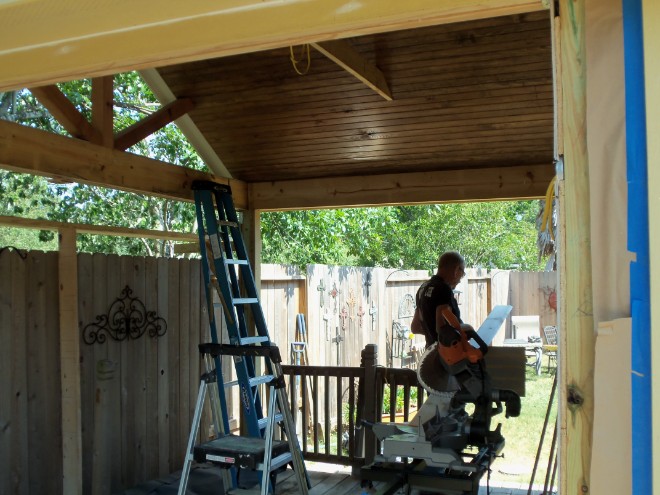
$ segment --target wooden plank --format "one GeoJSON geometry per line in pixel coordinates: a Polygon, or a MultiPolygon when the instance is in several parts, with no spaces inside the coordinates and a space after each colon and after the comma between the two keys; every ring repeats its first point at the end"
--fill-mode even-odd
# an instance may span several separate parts
{"type": "Polygon", "coordinates": [[[168,280],[167,284],[168,290],[168,355],[169,377],[169,456],[171,466],[183,466],[183,456],[185,452],[186,438],[181,436],[179,427],[180,413],[184,407],[181,395],[179,376],[180,372],[180,365],[179,336],[180,332],[179,317],[179,273],[181,260],[172,260],[168,267],[168,280]]]}
{"type": "Polygon", "coordinates": [[[559,403],[560,416],[559,469],[561,473],[559,493],[586,493],[590,491],[591,442],[593,429],[594,395],[593,373],[595,357],[595,346],[592,291],[589,192],[589,168],[586,138],[586,71],[584,1],[559,0],[561,20],[561,84],[564,89],[562,105],[563,111],[564,167],[564,208],[565,230],[563,236],[560,277],[561,285],[560,302],[566,323],[560,328],[560,343],[564,352],[559,353],[560,390],[559,403]]]}
{"type": "Polygon", "coordinates": [[[158,432],[158,449],[157,453],[158,465],[158,475],[162,476],[175,470],[171,465],[169,456],[170,442],[169,409],[170,409],[169,394],[170,371],[171,367],[169,360],[169,345],[173,324],[169,317],[168,307],[169,279],[168,273],[171,262],[168,258],[157,258],[157,291],[158,315],[167,322],[168,330],[164,337],[158,339],[157,348],[157,369],[158,373],[157,388],[157,401],[154,405],[158,414],[157,424],[158,432]]]}
{"type": "MultiPolygon", "coordinates": [[[[660,175],[658,171],[660,160],[660,149],[654,136],[660,129],[660,121],[656,110],[660,101],[660,88],[659,84],[660,66],[656,57],[660,44],[660,37],[656,28],[660,13],[658,4],[647,0],[643,0],[641,7],[632,8],[631,19],[635,18],[637,8],[642,9],[644,56],[644,96],[636,95],[640,99],[645,98],[647,115],[646,122],[646,134],[648,182],[648,274],[649,280],[648,307],[650,329],[638,328],[643,326],[644,317],[637,317],[647,311],[643,302],[638,303],[639,309],[634,310],[635,325],[633,339],[637,342],[641,341],[650,344],[651,348],[648,358],[636,359],[634,364],[633,373],[645,370],[644,365],[648,365],[653,372],[652,376],[639,377],[635,379],[635,396],[644,387],[649,387],[651,396],[648,400],[652,406],[648,413],[653,420],[650,461],[634,462],[633,473],[635,477],[633,485],[636,489],[650,488],[647,481],[651,476],[653,492],[660,492],[660,480],[655,473],[660,467],[660,443],[657,432],[660,410],[660,385],[654,375],[658,367],[659,359],[656,351],[660,345],[657,329],[660,328],[660,311],[657,304],[660,299],[660,268],[657,261],[660,255],[660,202],[656,192],[660,184],[660,175]],[[644,475],[636,475],[643,466],[648,466],[654,474],[644,475]],[[644,359],[651,359],[647,364],[644,359]]],[[[644,407],[649,407],[640,396],[633,401],[633,409],[637,402],[644,407]]],[[[632,425],[637,425],[644,422],[637,420],[632,425]]],[[[635,440],[635,447],[643,442],[635,440]]],[[[640,266],[645,261],[637,258],[640,266]]],[[[635,143],[644,142],[641,137],[635,143]]],[[[640,154],[638,160],[644,160],[640,154]]]]}
{"type": "Polygon", "coordinates": [[[12,411],[11,416],[13,423],[11,439],[11,449],[13,454],[10,464],[13,474],[11,481],[13,490],[22,493],[29,493],[30,465],[29,459],[28,406],[28,399],[30,392],[28,381],[28,318],[29,314],[27,310],[28,294],[27,282],[30,278],[27,259],[12,255],[11,268],[12,291],[11,296],[12,320],[11,328],[12,378],[12,411]]]}
{"type": "Polygon", "coordinates": [[[245,209],[247,202],[245,184],[239,181],[217,178],[205,173],[116,150],[4,121],[0,121],[0,167],[19,172],[53,177],[58,179],[114,188],[137,193],[157,196],[186,201],[193,201],[193,194],[190,187],[193,180],[209,180],[231,186],[235,204],[238,209],[245,209]]]}
{"type": "Polygon", "coordinates": [[[94,79],[92,81],[92,125],[97,130],[99,140],[94,142],[106,147],[113,147],[114,136],[113,129],[113,101],[114,77],[111,75],[94,79]]]}
{"type": "Polygon", "coordinates": [[[24,218],[4,215],[0,215],[0,225],[5,226],[44,230],[57,230],[61,228],[73,228],[79,233],[83,233],[149,239],[172,240],[180,241],[187,240],[198,240],[197,234],[192,234],[177,232],[171,232],[143,229],[138,229],[121,227],[101,226],[85,224],[61,222],[39,219],[24,218]]]}
{"type": "Polygon", "coordinates": [[[59,234],[59,256],[58,277],[59,281],[60,349],[60,372],[62,392],[61,398],[63,473],[63,493],[82,494],[82,483],[81,406],[80,368],[79,363],[80,350],[78,328],[78,301],[76,231],[72,229],[60,229],[59,234]]]}
{"type": "Polygon", "coordinates": [[[178,288],[179,292],[179,319],[178,323],[179,329],[179,373],[178,377],[180,394],[180,408],[178,421],[179,437],[182,441],[186,441],[190,432],[191,419],[194,408],[194,401],[191,405],[190,394],[195,392],[189,390],[189,383],[190,375],[192,371],[191,367],[190,344],[191,336],[190,317],[191,313],[190,298],[190,265],[187,260],[181,260],[179,265],[180,275],[178,288]]]}
{"type": "Polygon", "coordinates": [[[16,89],[26,86],[37,86],[57,81],[109,74],[124,71],[291,45],[436,24],[536,11],[544,7],[536,0],[441,1],[415,0],[404,4],[394,1],[387,2],[370,0],[362,3],[360,9],[346,9],[342,1],[310,2],[297,1],[264,5],[252,0],[242,0],[230,8],[203,3],[190,8],[168,0],[159,9],[137,8],[124,0],[105,8],[73,1],[69,9],[55,8],[42,1],[16,1],[5,8],[5,17],[14,21],[8,23],[0,39],[0,65],[14,69],[0,78],[0,90],[16,89]],[[280,19],[277,29],[273,30],[272,19],[280,19]],[[129,11],[132,15],[128,17],[122,14],[129,11]]]}
{"type": "Polygon", "coordinates": [[[249,184],[251,208],[266,210],[364,206],[421,203],[438,203],[452,201],[475,201],[492,199],[537,198],[544,196],[547,185],[554,175],[554,169],[551,164],[525,167],[510,167],[506,169],[415,173],[328,179],[315,179],[249,184]]]}
{"type": "MultiPolygon", "coordinates": [[[[95,434],[94,411],[97,400],[95,396],[96,382],[94,348],[81,342],[82,330],[89,322],[94,320],[93,307],[93,291],[94,285],[93,280],[93,255],[86,253],[81,253],[77,256],[78,292],[78,299],[77,303],[79,322],[79,333],[81,392],[81,443],[82,453],[94,452],[95,443],[95,434]]],[[[92,493],[92,483],[94,478],[94,468],[96,455],[82,455],[82,472],[83,476],[82,487],[84,493],[92,493]]],[[[93,492],[95,495],[99,492],[93,492]]]]}
{"type": "Polygon", "coordinates": [[[320,43],[311,43],[311,46],[336,63],[350,74],[354,76],[388,101],[392,101],[392,95],[384,75],[377,67],[367,60],[348,42],[344,40],[331,40],[320,43]]]}
{"type": "MultiPolygon", "coordinates": [[[[12,274],[11,263],[14,256],[18,257],[18,252],[3,249],[0,253],[0,271],[3,275],[0,279],[0,389],[6,392],[6,400],[0,401],[0,429],[1,433],[0,450],[0,465],[4,466],[7,473],[18,473],[14,466],[16,459],[20,459],[20,452],[12,452],[12,437],[16,436],[16,424],[12,415],[12,408],[16,384],[12,382],[13,377],[12,368],[14,364],[15,350],[12,346],[12,333],[19,330],[12,327],[12,307],[11,303],[12,291],[12,274]]],[[[0,481],[0,493],[11,493],[15,491],[12,486],[12,476],[1,476],[0,481]]]]}
{"type": "Polygon", "coordinates": [[[175,120],[191,111],[195,106],[193,101],[188,98],[182,98],[173,101],[163,106],[155,112],[117,133],[115,137],[114,148],[120,150],[126,150],[175,120]]]}
{"type": "MultiPolygon", "coordinates": [[[[137,424],[141,419],[137,418],[136,399],[139,387],[139,380],[142,370],[135,362],[135,346],[139,342],[128,339],[116,343],[118,350],[121,375],[121,414],[120,418],[121,444],[121,473],[123,486],[134,486],[136,479],[137,453],[137,424]]],[[[119,260],[119,267],[122,290],[128,286],[134,292],[130,295],[135,298],[135,276],[133,264],[133,258],[121,256],[119,260]]]]}
{"type": "MultiPolygon", "coordinates": [[[[143,455],[145,459],[144,472],[144,480],[159,478],[159,452],[160,448],[159,427],[159,378],[158,365],[159,341],[167,337],[154,338],[149,335],[144,335],[144,348],[145,374],[144,381],[145,389],[143,393],[145,397],[145,424],[143,455]]],[[[144,261],[144,301],[147,312],[153,311],[159,318],[158,291],[158,258],[146,257],[144,261]]]]}
{"type": "Polygon", "coordinates": [[[60,124],[74,137],[86,140],[87,141],[100,142],[101,138],[100,134],[78,110],[73,104],[59,89],[55,84],[47,86],[30,88],[30,91],[60,124]]]}
{"type": "MultiPolygon", "coordinates": [[[[134,386],[134,396],[135,410],[133,422],[135,428],[133,449],[135,453],[135,477],[130,486],[149,480],[147,465],[147,458],[153,455],[152,447],[148,442],[147,430],[149,426],[149,409],[152,403],[147,402],[147,387],[148,373],[146,354],[150,351],[152,339],[147,330],[139,339],[125,343],[129,345],[130,365],[134,386]]],[[[143,257],[132,257],[133,284],[134,296],[144,303],[146,312],[154,310],[152,300],[147,297],[145,274],[146,270],[146,263],[149,258],[143,257]]]]}

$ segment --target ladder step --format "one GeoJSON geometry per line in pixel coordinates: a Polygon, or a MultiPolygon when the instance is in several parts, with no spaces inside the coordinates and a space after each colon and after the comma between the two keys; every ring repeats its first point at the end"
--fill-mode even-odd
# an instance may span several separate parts
{"type": "MultiPolygon", "coordinates": [[[[292,456],[290,452],[286,452],[276,457],[271,460],[271,466],[269,470],[274,471],[287,464],[292,461],[292,456]]],[[[257,470],[263,470],[263,464],[257,465],[257,470]]]]}
{"type": "MultiPolygon", "coordinates": [[[[248,379],[251,386],[255,386],[259,385],[263,383],[268,383],[272,381],[274,375],[264,375],[248,379]]],[[[226,382],[222,385],[226,388],[237,386],[240,382],[238,380],[234,380],[229,382],[226,382]]]]}
{"type": "Polygon", "coordinates": [[[251,304],[258,304],[259,301],[258,298],[234,298],[233,301],[234,305],[251,304]]]}
{"type": "Polygon", "coordinates": [[[274,376],[272,375],[260,375],[262,376],[253,377],[249,379],[249,382],[251,386],[255,386],[266,383],[270,383],[273,380],[274,376]]]}
{"type": "Polygon", "coordinates": [[[237,222],[222,220],[218,220],[217,223],[218,226],[222,226],[237,227],[239,226],[237,222]]]}
{"type": "Polygon", "coordinates": [[[250,262],[248,260],[242,259],[225,258],[225,263],[229,265],[246,265],[250,262]]]}
{"type": "Polygon", "coordinates": [[[267,336],[254,336],[252,337],[246,337],[240,338],[240,345],[250,345],[260,343],[269,342],[269,337],[267,336]]]}
{"type": "MultiPolygon", "coordinates": [[[[265,417],[258,420],[258,424],[260,429],[265,429],[267,425],[269,418],[265,417]]],[[[276,413],[274,417],[276,423],[283,421],[283,415],[280,413],[276,413]]]]}

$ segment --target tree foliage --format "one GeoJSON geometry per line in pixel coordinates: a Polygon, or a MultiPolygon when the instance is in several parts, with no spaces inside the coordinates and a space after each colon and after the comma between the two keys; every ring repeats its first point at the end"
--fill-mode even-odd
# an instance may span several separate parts
{"type": "Polygon", "coordinates": [[[507,268],[514,267],[526,270],[536,270],[542,266],[537,254],[535,221],[539,201],[495,202],[429,205],[337,210],[314,210],[291,212],[275,212],[262,214],[263,262],[300,264],[313,263],[370,266],[397,267],[434,270],[439,254],[447,250],[457,250],[462,253],[468,266],[481,266],[489,268],[507,268]]]}

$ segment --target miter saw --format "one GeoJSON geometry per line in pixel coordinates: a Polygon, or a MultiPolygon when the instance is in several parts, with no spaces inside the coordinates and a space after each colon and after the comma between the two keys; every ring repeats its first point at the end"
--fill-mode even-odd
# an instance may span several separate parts
{"type": "Polygon", "coordinates": [[[450,495],[477,495],[481,477],[489,468],[492,461],[502,450],[504,443],[499,424],[494,430],[490,429],[492,417],[502,412],[509,418],[520,415],[520,396],[512,391],[493,388],[483,359],[488,350],[489,343],[511,310],[511,306],[497,306],[476,333],[470,326],[461,325],[451,312],[443,315],[448,323],[439,331],[438,342],[427,349],[418,366],[418,380],[429,396],[413,419],[407,423],[376,423],[368,425],[380,443],[380,451],[372,464],[363,468],[361,474],[363,480],[386,481],[381,493],[391,493],[403,486],[450,495]]]}

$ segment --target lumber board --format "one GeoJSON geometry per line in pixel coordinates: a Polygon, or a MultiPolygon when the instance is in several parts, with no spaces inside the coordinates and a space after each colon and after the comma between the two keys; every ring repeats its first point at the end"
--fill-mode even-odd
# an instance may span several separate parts
{"type": "MultiPolygon", "coordinates": [[[[20,457],[20,452],[12,452],[12,438],[15,434],[16,429],[12,415],[12,408],[15,395],[15,384],[11,381],[14,377],[12,371],[13,360],[12,356],[15,350],[12,346],[12,334],[14,330],[12,324],[12,308],[11,303],[12,285],[11,266],[12,258],[18,254],[8,250],[1,250],[0,255],[0,271],[3,275],[0,279],[0,325],[0,390],[5,391],[5,400],[0,401],[0,429],[2,433],[2,441],[0,441],[0,463],[10,472],[16,472],[14,464],[20,457]]],[[[0,481],[0,493],[12,493],[12,481],[9,476],[1,476],[0,481]]]]}
{"type": "Polygon", "coordinates": [[[14,69],[0,77],[0,90],[16,89],[26,86],[36,86],[63,80],[106,75],[111,73],[304,43],[435,24],[537,11],[544,8],[538,0],[445,0],[441,1],[417,0],[406,2],[368,0],[362,3],[359,9],[347,9],[343,1],[309,2],[299,1],[263,4],[254,0],[239,0],[231,8],[203,2],[192,7],[168,0],[157,9],[139,8],[125,0],[105,6],[90,6],[81,1],[73,2],[70,9],[54,8],[44,0],[31,1],[21,0],[6,6],[4,14],[9,21],[0,39],[0,65],[14,69]],[[272,19],[279,19],[278,28],[273,30],[272,19]]]}
{"type": "MultiPolygon", "coordinates": [[[[155,452],[159,452],[160,446],[159,430],[158,385],[159,376],[158,369],[158,359],[159,341],[166,337],[153,338],[145,335],[144,350],[145,375],[144,380],[145,388],[143,394],[145,398],[145,425],[143,454],[144,462],[144,479],[151,479],[154,473],[159,473],[159,455],[155,452]]],[[[147,311],[154,311],[159,317],[158,308],[158,258],[148,257],[144,259],[144,302],[147,311]]]]}
{"type": "Polygon", "coordinates": [[[539,198],[544,196],[547,185],[554,175],[554,168],[549,164],[526,167],[512,167],[504,169],[486,169],[466,171],[457,171],[354,177],[330,179],[314,179],[250,184],[251,207],[258,210],[299,209],[333,207],[348,207],[390,204],[431,203],[501,199],[539,198]]]}
{"type": "Polygon", "coordinates": [[[92,124],[98,133],[97,140],[92,139],[92,141],[106,147],[113,147],[114,138],[113,129],[114,115],[113,106],[114,98],[113,94],[114,86],[114,76],[105,76],[92,79],[92,124]]]}
{"type": "Polygon", "coordinates": [[[388,101],[392,101],[392,96],[385,77],[377,67],[360,55],[350,43],[344,40],[331,40],[319,43],[310,43],[313,47],[369,87],[388,101]]]}
{"type": "Polygon", "coordinates": [[[66,131],[74,137],[83,139],[88,141],[101,142],[101,137],[99,131],[92,126],[85,116],[81,114],[73,104],[61,91],[56,85],[50,85],[48,86],[30,88],[31,92],[50,113],[66,131]]]}
{"type": "MultiPolygon", "coordinates": [[[[648,254],[649,266],[649,290],[648,299],[651,303],[650,314],[650,330],[635,330],[633,338],[637,341],[642,341],[650,333],[651,351],[649,364],[653,373],[652,377],[638,378],[637,383],[650,383],[653,426],[651,461],[647,465],[651,468],[653,493],[660,493],[660,480],[656,474],[660,468],[660,443],[657,433],[660,415],[660,385],[655,377],[659,359],[654,351],[660,347],[660,343],[657,331],[660,326],[660,311],[658,311],[658,302],[660,298],[660,268],[656,260],[660,259],[660,203],[657,192],[660,185],[660,175],[658,171],[658,163],[660,163],[660,150],[656,137],[660,129],[660,121],[657,115],[657,109],[660,102],[660,87],[658,83],[660,74],[660,66],[657,59],[657,54],[660,47],[659,33],[656,27],[660,14],[657,2],[643,0],[641,7],[643,14],[644,60],[644,78],[647,115],[646,126],[646,140],[648,152],[648,222],[649,250],[648,254]]],[[[646,487],[643,476],[641,481],[636,479],[635,484],[641,488],[646,487]]],[[[634,469],[638,469],[646,463],[635,463],[634,469]]],[[[636,389],[642,388],[636,384],[636,389]]]]}
{"type": "Polygon", "coordinates": [[[125,150],[134,145],[165,126],[191,111],[195,106],[192,100],[188,98],[183,98],[172,101],[141,120],[117,133],[114,139],[114,148],[120,150],[125,150]]]}
{"type": "Polygon", "coordinates": [[[72,181],[138,193],[185,201],[194,201],[190,183],[195,180],[209,180],[231,186],[235,204],[238,209],[245,209],[247,201],[245,184],[235,180],[216,178],[206,173],[111,149],[91,143],[66,137],[0,120],[0,167],[19,172],[47,176],[66,181],[72,181]]]}
{"type": "Polygon", "coordinates": [[[169,342],[171,338],[172,327],[169,315],[169,283],[168,268],[171,264],[168,258],[158,257],[157,262],[157,285],[158,289],[157,300],[157,312],[168,324],[167,338],[158,339],[157,346],[157,367],[158,375],[157,390],[158,398],[154,406],[158,413],[157,427],[158,431],[158,451],[157,455],[158,465],[158,473],[168,473],[174,471],[174,465],[170,466],[169,456],[170,446],[169,417],[170,403],[169,398],[171,365],[169,361],[169,342]]]}
{"type": "MultiPolygon", "coordinates": [[[[81,381],[79,361],[80,349],[78,322],[78,291],[76,233],[73,228],[59,230],[59,258],[58,269],[59,291],[59,335],[60,357],[61,395],[63,493],[82,494],[82,442],[81,433],[82,429],[81,410],[81,381]]],[[[45,458],[42,463],[48,463],[45,458]]]]}
{"type": "Polygon", "coordinates": [[[25,218],[12,216],[0,215],[0,226],[17,227],[44,230],[58,230],[62,228],[74,228],[78,233],[87,234],[108,235],[115,236],[165,240],[190,241],[198,240],[197,234],[177,232],[171,232],[145,229],[141,229],[74,223],[60,222],[48,220],[25,218]]]}
{"type": "Polygon", "coordinates": [[[563,325],[560,329],[560,341],[564,346],[560,355],[559,434],[559,469],[562,474],[559,486],[560,493],[590,493],[590,470],[592,458],[591,450],[593,429],[594,397],[593,373],[595,358],[595,344],[592,291],[589,192],[589,168],[586,137],[586,69],[584,0],[573,1],[559,0],[561,20],[561,85],[563,89],[562,112],[564,162],[563,199],[565,220],[560,273],[562,318],[563,325]]]}

